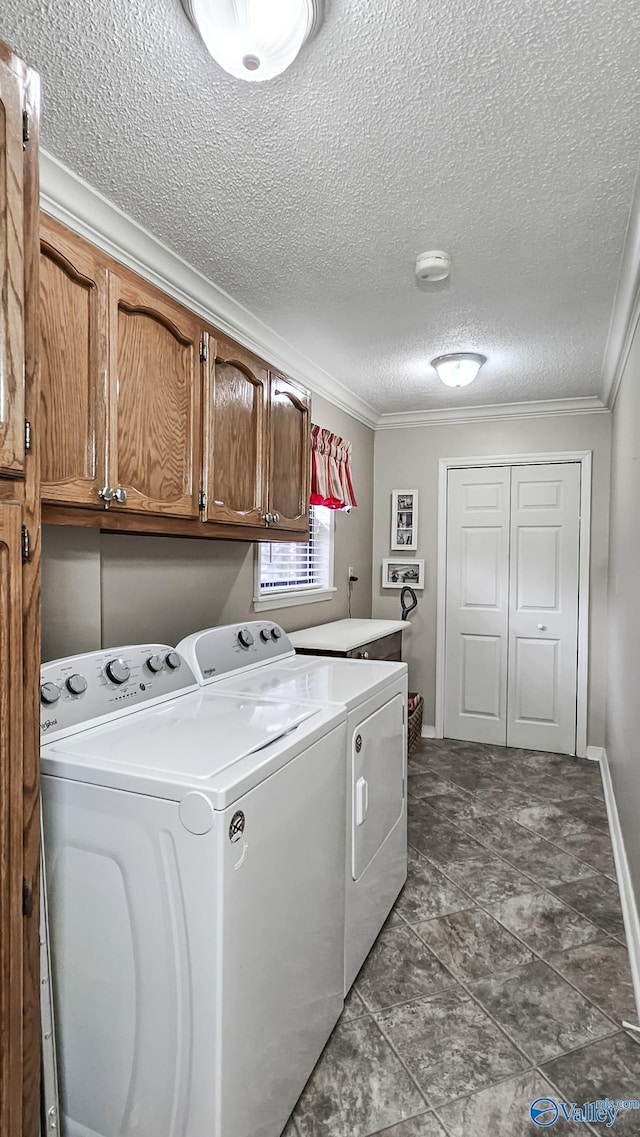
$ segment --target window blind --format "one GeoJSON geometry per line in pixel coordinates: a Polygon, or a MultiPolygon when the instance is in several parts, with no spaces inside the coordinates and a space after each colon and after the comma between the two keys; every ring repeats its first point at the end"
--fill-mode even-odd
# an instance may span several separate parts
{"type": "Polygon", "coordinates": [[[329,509],[322,506],[310,506],[310,541],[305,544],[294,542],[262,543],[260,547],[260,579],[259,594],[261,598],[277,593],[327,588],[332,586],[332,530],[333,520],[329,509]]]}

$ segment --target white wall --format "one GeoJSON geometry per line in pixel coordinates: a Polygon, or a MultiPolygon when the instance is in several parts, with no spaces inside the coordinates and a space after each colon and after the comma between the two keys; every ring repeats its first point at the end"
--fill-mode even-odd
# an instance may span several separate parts
{"type": "Polygon", "coordinates": [[[424,724],[435,723],[436,605],[438,470],[439,458],[467,457],[586,450],[593,450],[593,470],[589,711],[588,744],[602,745],[604,738],[606,675],[605,655],[609,477],[611,416],[603,413],[559,416],[454,425],[378,430],[375,442],[374,540],[373,559],[373,616],[390,619],[399,615],[399,593],[381,587],[381,561],[390,555],[390,523],[391,491],[398,488],[419,488],[419,551],[413,556],[425,558],[425,591],[418,593],[418,607],[411,616],[412,630],[404,635],[404,656],[410,667],[410,687],[422,693],[425,699],[424,724]]]}
{"type": "Polygon", "coordinates": [[[640,330],[636,330],[613,412],[611,491],[611,522],[609,588],[608,693],[606,748],[628,861],[636,895],[640,897],[640,496],[640,330]]]}
{"type": "MultiPolygon", "coordinates": [[[[252,610],[254,545],[241,542],[103,534],[91,529],[51,526],[43,531],[43,656],[45,660],[72,653],[149,639],[174,644],[188,633],[210,625],[256,618],[252,610]]],[[[335,540],[335,583],[338,589],[332,601],[274,610],[273,617],[289,631],[347,616],[347,566],[355,564],[359,580],[353,591],[353,616],[371,616],[371,541],[373,498],[373,431],[319,397],[313,399],[313,420],[353,442],[353,471],[358,507],[349,514],[337,513],[335,540]]]]}

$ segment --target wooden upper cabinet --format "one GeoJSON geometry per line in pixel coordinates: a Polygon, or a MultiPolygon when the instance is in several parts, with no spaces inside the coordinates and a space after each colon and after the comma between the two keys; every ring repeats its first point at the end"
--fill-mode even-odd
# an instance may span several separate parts
{"type": "Polygon", "coordinates": [[[112,508],[182,517],[198,516],[201,456],[200,439],[201,368],[200,359],[201,324],[198,318],[136,276],[123,272],[109,274],[110,312],[109,370],[110,374],[109,483],[117,492],[126,494],[126,503],[116,500],[112,508]]]}
{"type": "Polygon", "coordinates": [[[307,391],[285,378],[272,373],[270,380],[269,405],[269,469],[268,512],[277,516],[279,520],[270,522],[270,529],[283,529],[291,531],[305,531],[308,527],[309,517],[310,469],[310,397],[307,391]]]}
{"type": "MultiPolygon", "coordinates": [[[[50,218],[41,215],[41,271],[42,497],[49,506],[98,506],[109,518],[94,519],[100,527],[161,532],[268,539],[269,532],[282,541],[288,531],[301,540],[307,532],[310,465],[310,396],[306,390],[281,375],[270,373],[266,362],[204,325],[199,317],[50,218]]],[[[73,523],[71,512],[48,510],[47,518],[73,523]]],[[[75,515],[81,523],[95,523],[86,515],[75,515]]]]}
{"type": "Polygon", "coordinates": [[[41,444],[42,496],[45,501],[89,505],[100,505],[100,491],[107,483],[106,455],[107,309],[107,273],[105,261],[95,248],[48,218],[41,216],[40,308],[42,400],[40,426],[41,444]]]}
{"type": "Polygon", "coordinates": [[[266,501],[266,437],[268,382],[268,371],[262,363],[239,346],[214,337],[209,336],[208,369],[204,403],[205,425],[205,489],[206,495],[205,520],[263,527],[266,501]]]}
{"type": "Polygon", "coordinates": [[[18,476],[24,472],[24,371],[24,223],[23,122],[22,91],[20,81],[10,68],[0,61],[0,475],[18,476]]]}

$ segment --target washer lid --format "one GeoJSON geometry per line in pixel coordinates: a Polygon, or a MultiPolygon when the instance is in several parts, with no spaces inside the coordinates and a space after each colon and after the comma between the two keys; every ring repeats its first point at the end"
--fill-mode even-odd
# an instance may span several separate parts
{"type": "Polygon", "coordinates": [[[295,656],[277,663],[219,680],[215,685],[215,691],[225,693],[234,692],[253,696],[344,705],[349,710],[407,674],[407,665],[403,663],[317,657],[295,656]]]}
{"type": "Polygon", "coordinates": [[[221,808],[291,759],[324,732],[342,720],[336,712],[283,701],[252,699],[203,690],[172,701],[46,746],[42,754],[43,773],[180,800],[183,787],[197,787],[211,794],[216,808],[221,808]]]}

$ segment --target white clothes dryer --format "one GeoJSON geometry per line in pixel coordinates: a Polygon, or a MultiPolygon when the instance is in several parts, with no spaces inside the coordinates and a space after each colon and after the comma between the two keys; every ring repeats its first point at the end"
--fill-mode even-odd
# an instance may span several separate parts
{"type": "Polygon", "coordinates": [[[282,628],[268,620],[249,623],[212,628],[187,637],[178,645],[200,682],[209,689],[246,696],[345,706],[347,713],[346,758],[347,769],[346,828],[345,994],[349,990],[405,882],[407,873],[407,824],[406,799],[407,747],[406,736],[407,664],[297,655],[282,628]]]}
{"type": "Polygon", "coordinates": [[[162,645],[139,645],[54,661],[42,668],[42,792],[54,993],[60,1070],[62,1131],[69,1137],[279,1137],[343,1007],[344,909],[345,710],[201,690],[180,654],[162,645]]]}

